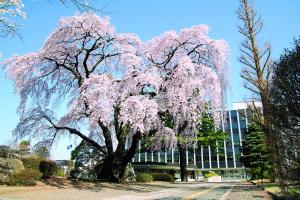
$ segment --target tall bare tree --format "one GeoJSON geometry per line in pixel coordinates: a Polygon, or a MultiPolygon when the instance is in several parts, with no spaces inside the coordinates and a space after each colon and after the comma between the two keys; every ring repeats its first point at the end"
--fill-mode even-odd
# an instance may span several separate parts
{"type": "Polygon", "coordinates": [[[263,22],[261,18],[253,8],[253,0],[250,4],[247,0],[240,0],[240,6],[237,13],[240,23],[238,27],[239,32],[245,38],[240,47],[241,55],[239,60],[244,66],[241,76],[245,81],[245,88],[251,91],[253,95],[253,103],[249,107],[252,111],[253,115],[253,119],[260,127],[264,131],[265,141],[268,149],[272,154],[272,164],[275,169],[279,169],[280,163],[278,141],[274,137],[272,130],[272,125],[270,105],[270,98],[269,93],[271,81],[272,67],[272,62],[270,58],[271,54],[271,45],[267,43],[259,47],[258,41],[258,37],[263,27],[263,22]],[[261,101],[262,105],[262,110],[258,108],[254,101],[261,101]]]}

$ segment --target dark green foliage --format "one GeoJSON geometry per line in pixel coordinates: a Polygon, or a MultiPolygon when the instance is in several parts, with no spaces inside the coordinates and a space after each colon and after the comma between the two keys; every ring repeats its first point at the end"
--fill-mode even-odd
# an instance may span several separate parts
{"type": "Polygon", "coordinates": [[[36,180],[40,180],[42,173],[37,170],[33,169],[28,169],[24,170],[19,173],[17,173],[11,176],[10,179],[9,183],[10,185],[25,186],[32,186],[36,184],[36,180]]]}
{"type": "Polygon", "coordinates": [[[77,179],[81,172],[78,168],[74,168],[76,169],[72,169],[70,172],[70,177],[74,179],[77,179]]]}
{"type": "Polygon", "coordinates": [[[101,159],[102,155],[102,153],[91,145],[85,141],[82,140],[78,146],[71,152],[71,160],[75,160],[75,167],[83,167],[86,165],[84,164],[90,163],[91,160],[97,161],[101,159]]]}
{"type": "Polygon", "coordinates": [[[174,177],[175,177],[176,171],[175,169],[171,169],[169,172],[169,174],[173,176],[174,177]]]}
{"type": "Polygon", "coordinates": [[[208,112],[204,113],[204,114],[202,118],[201,125],[198,132],[197,133],[197,137],[199,145],[203,145],[206,146],[210,145],[213,149],[214,148],[218,145],[218,141],[223,141],[226,135],[226,133],[220,130],[217,130],[215,129],[214,120],[211,115],[208,112]]]}
{"type": "Polygon", "coordinates": [[[264,135],[260,128],[255,124],[251,124],[248,128],[248,130],[245,134],[243,138],[243,141],[241,151],[242,155],[241,156],[241,161],[246,168],[250,168],[251,172],[252,178],[267,178],[269,175],[269,171],[271,167],[270,165],[269,158],[270,154],[267,151],[264,140],[264,135]]]}
{"type": "Polygon", "coordinates": [[[294,48],[290,50],[286,49],[284,53],[280,58],[274,65],[274,72],[272,78],[271,96],[272,102],[272,107],[274,114],[273,118],[278,122],[277,127],[281,129],[285,129],[289,130],[292,134],[296,134],[294,138],[298,140],[300,146],[300,140],[299,136],[300,132],[299,122],[300,118],[300,58],[300,39],[294,41],[294,48]]]}
{"type": "Polygon", "coordinates": [[[170,182],[174,182],[174,177],[172,175],[163,173],[150,173],[151,177],[152,175],[153,181],[161,181],[170,182]]]}
{"type": "Polygon", "coordinates": [[[289,184],[292,182],[298,182],[297,190],[300,190],[299,182],[300,178],[300,100],[300,38],[294,40],[293,47],[284,51],[279,60],[274,63],[274,69],[271,86],[270,93],[272,113],[273,129],[273,138],[276,142],[274,145],[274,149],[277,153],[278,157],[276,160],[276,169],[277,175],[280,180],[281,189],[287,193],[290,188],[289,184]]]}
{"type": "Polygon", "coordinates": [[[28,158],[22,158],[22,161],[24,165],[25,169],[29,169],[28,168],[32,169],[39,170],[40,164],[42,160],[43,162],[43,159],[39,158],[32,157],[28,158]]]}
{"type": "Polygon", "coordinates": [[[41,161],[39,168],[40,172],[43,174],[43,178],[47,178],[55,174],[57,170],[57,168],[56,164],[52,161],[46,160],[42,160],[44,161],[41,161]]]}
{"type": "Polygon", "coordinates": [[[149,174],[138,174],[136,177],[136,181],[139,182],[149,182],[153,181],[153,177],[149,174]]]}

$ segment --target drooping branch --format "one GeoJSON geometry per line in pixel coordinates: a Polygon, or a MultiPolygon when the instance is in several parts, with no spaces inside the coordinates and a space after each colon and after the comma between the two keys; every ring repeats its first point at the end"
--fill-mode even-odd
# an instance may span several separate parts
{"type": "Polygon", "coordinates": [[[59,126],[54,123],[48,116],[44,115],[43,118],[45,118],[53,127],[54,128],[58,131],[63,130],[63,131],[67,131],[71,134],[77,135],[79,137],[83,140],[87,142],[91,145],[93,146],[104,154],[106,154],[105,148],[101,146],[96,142],[93,140],[89,138],[79,131],[77,129],[68,127],[66,126],[59,126]]]}

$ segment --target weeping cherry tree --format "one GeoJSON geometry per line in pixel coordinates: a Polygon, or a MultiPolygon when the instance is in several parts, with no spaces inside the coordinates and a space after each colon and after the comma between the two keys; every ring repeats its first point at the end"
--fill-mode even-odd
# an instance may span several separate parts
{"type": "MultiPolygon", "coordinates": [[[[107,18],[101,18],[92,13],[84,13],[73,16],[62,18],[58,26],[48,38],[40,50],[20,56],[14,56],[3,63],[9,77],[13,80],[16,93],[20,96],[20,104],[18,110],[21,119],[13,134],[18,138],[30,137],[38,141],[37,145],[50,147],[64,135],[72,135],[80,138],[101,152],[104,156],[102,169],[107,180],[118,182],[124,181],[124,175],[126,167],[135,154],[139,141],[146,137],[153,136],[154,140],[152,149],[179,147],[180,151],[184,151],[188,147],[195,144],[195,130],[205,109],[205,104],[208,100],[212,106],[212,114],[217,124],[219,122],[223,101],[223,91],[225,84],[225,77],[228,49],[226,41],[210,39],[207,35],[208,27],[204,25],[184,29],[179,32],[171,31],[144,43],[133,33],[117,33],[107,18]],[[58,105],[67,107],[66,112],[59,110],[58,105]],[[171,123],[166,123],[167,117],[171,123]]],[[[179,161],[184,164],[184,159],[179,161]]]]}

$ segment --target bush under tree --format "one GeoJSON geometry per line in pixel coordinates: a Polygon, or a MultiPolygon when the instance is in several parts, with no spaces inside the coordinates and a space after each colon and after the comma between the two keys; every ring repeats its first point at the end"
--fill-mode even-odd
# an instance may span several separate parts
{"type": "Polygon", "coordinates": [[[141,173],[142,174],[137,174],[136,179],[137,182],[149,182],[153,181],[153,177],[149,174],[141,173]]]}
{"type": "Polygon", "coordinates": [[[39,166],[39,171],[43,174],[43,178],[49,178],[51,176],[56,174],[57,168],[56,164],[52,161],[47,160],[43,160],[43,162],[42,160],[39,166]]]}
{"type": "Polygon", "coordinates": [[[172,175],[164,173],[151,173],[149,174],[153,177],[153,181],[161,181],[170,182],[174,182],[174,177],[172,175]]]}
{"type": "Polygon", "coordinates": [[[10,185],[25,186],[32,186],[36,184],[36,180],[40,180],[41,176],[42,178],[42,173],[40,171],[33,169],[27,169],[15,174],[13,174],[10,178],[9,183],[10,185]]]}

